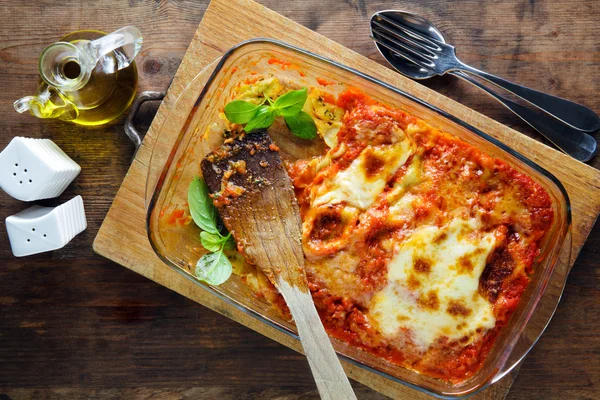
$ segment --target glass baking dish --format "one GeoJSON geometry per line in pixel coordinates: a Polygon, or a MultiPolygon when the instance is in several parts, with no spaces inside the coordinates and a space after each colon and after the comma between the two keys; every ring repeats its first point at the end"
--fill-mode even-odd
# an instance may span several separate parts
{"type": "MultiPolygon", "coordinates": [[[[255,39],[238,44],[196,76],[173,104],[157,136],[149,139],[154,141],[148,176],[146,195],[148,236],[153,249],[164,262],[198,285],[198,290],[206,290],[257,319],[295,338],[297,334],[294,323],[286,320],[266,301],[259,298],[234,274],[225,284],[214,287],[198,281],[193,274],[194,266],[201,255],[198,230],[194,225],[173,225],[165,222],[165,215],[187,204],[187,186],[194,175],[201,175],[200,160],[213,148],[223,141],[218,121],[233,84],[249,76],[257,66],[283,78],[290,77],[310,85],[316,85],[316,77],[357,87],[382,103],[401,108],[434,126],[452,134],[507,162],[513,167],[533,178],[544,187],[552,199],[555,221],[542,246],[542,251],[530,283],[508,325],[502,330],[481,369],[472,377],[457,385],[422,375],[395,365],[336,339],[332,339],[334,347],[345,361],[394,381],[439,397],[451,398],[469,395],[499,380],[520,362],[540,337],[556,309],[570,269],[570,234],[571,218],[568,196],[562,184],[552,175],[530,160],[491,137],[453,116],[425,102],[373,78],[320,56],[278,41],[263,39],[255,39]],[[293,67],[282,69],[281,65],[264,62],[272,58],[289,61],[293,67]]],[[[321,145],[296,139],[292,136],[272,135],[284,158],[293,159],[323,151],[321,145]]]]}

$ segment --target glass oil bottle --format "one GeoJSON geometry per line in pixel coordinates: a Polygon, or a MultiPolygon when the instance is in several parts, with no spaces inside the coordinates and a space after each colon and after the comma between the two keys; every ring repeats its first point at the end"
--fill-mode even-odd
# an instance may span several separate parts
{"type": "Polygon", "coordinates": [[[28,111],[33,115],[40,118],[56,118],[87,126],[97,126],[107,124],[121,116],[133,102],[137,86],[137,71],[134,59],[141,49],[142,37],[138,29],[132,26],[120,29],[108,35],[100,31],[86,30],[74,32],[64,37],[60,41],[49,46],[40,54],[39,67],[41,82],[36,95],[23,97],[13,104],[18,112],[28,111]]]}

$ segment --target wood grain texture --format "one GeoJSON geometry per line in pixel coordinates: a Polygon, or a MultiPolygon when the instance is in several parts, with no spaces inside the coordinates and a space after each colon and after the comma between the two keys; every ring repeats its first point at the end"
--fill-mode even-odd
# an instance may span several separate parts
{"type": "MultiPolygon", "coordinates": [[[[201,162],[202,176],[211,195],[221,194],[226,199],[218,204],[217,208],[225,226],[237,243],[243,243],[244,253],[252,264],[257,265],[273,283],[281,279],[307,293],[308,288],[304,270],[304,255],[302,249],[302,224],[300,213],[291,182],[278,151],[270,149],[274,142],[266,130],[261,130],[231,139],[233,143],[224,143],[206,156],[201,162]],[[237,196],[223,194],[222,189],[230,184],[244,191],[237,196]],[[231,167],[243,161],[243,174],[231,167]]],[[[219,132],[211,137],[220,135],[219,132]]]]}
{"type": "MultiPolygon", "coordinates": [[[[12,100],[35,91],[37,58],[43,47],[66,33],[80,28],[113,29],[132,23],[142,28],[146,43],[138,60],[141,90],[164,90],[173,76],[207,6],[207,1],[143,1],[115,2],[111,0],[47,2],[0,1],[0,84],[0,149],[16,135],[51,138],[82,166],[82,173],[59,199],[40,203],[53,206],[79,193],[84,196],[89,228],[64,249],[52,253],[20,259],[12,257],[3,223],[0,233],[0,397],[16,399],[171,399],[212,398],[235,399],[266,398],[292,399],[315,398],[317,392],[304,357],[212,311],[92,253],[91,244],[129,166],[133,148],[118,125],[89,131],[61,123],[43,121],[13,112],[12,100]]],[[[600,16],[597,1],[536,0],[440,2],[307,0],[288,2],[261,0],[264,5],[378,62],[385,64],[368,37],[368,15],[380,9],[398,8],[418,12],[437,24],[465,62],[506,78],[582,103],[600,112],[600,76],[597,72],[600,58],[595,32],[600,16]]],[[[544,336],[526,359],[507,399],[594,399],[600,397],[600,260],[600,229],[596,225],[574,266],[558,311],[544,336]]],[[[422,82],[427,86],[532,137],[539,138],[531,129],[475,88],[448,76],[422,82]]],[[[27,207],[0,191],[0,208],[2,219],[27,207]]],[[[359,399],[384,398],[369,388],[353,383],[359,399]]],[[[143,107],[138,122],[147,128],[156,109],[143,107]]],[[[600,157],[590,163],[600,167],[600,157]]]]}
{"type": "Polygon", "coordinates": [[[272,149],[274,142],[265,129],[233,138],[233,143],[224,143],[201,161],[202,174],[211,195],[220,194],[225,197],[221,190],[231,184],[243,190],[241,195],[227,197],[217,208],[225,226],[237,243],[243,243],[245,259],[262,270],[283,296],[298,329],[298,333],[321,399],[326,400],[357,400],[355,395],[315,308],[304,270],[304,254],[302,248],[302,223],[291,180],[282,162],[278,149],[272,149]],[[231,166],[244,162],[243,174],[231,166]]]}
{"type": "MultiPolygon", "coordinates": [[[[179,101],[174,111],[179,118],[170,117],[168,124],[162,129],[167,114],[188,83],[207,65],[208,61],[218,57],[229,48],[241,41],[257,37],[273,37],[305,48],[379,78],[453,114],[497,138],[536,161],[556,175],[562,181],[570,195],[574,212],[573,257],[577,255],[600,209],[600,202],[590,201],[600,186],[598,171],[544,146],[536,145],[535,141],[523,136],[448,99],[390,71],[341,46],[250,1],[219,1],[211,3],[189,48],[134,163],[119,193],[94,244],[97,251],[137,272],[171,288],[268,336],[295,349],[300,350],[298,343],[290,343],[289,338],[245,315],[237,309],[193,289],[189,283],[149,255],[141,221],[143,217],[142,207],[131,207],[142,200],[133,193],[141,191],[141,184],[154,142],[173,143],[183,125],[187,113],[195,102],[195,95],[179,101]],[[134,246],[118,246],[118,238],[126,232],[139,234],[134,238],[134,246]],[[234,10],[246,16],[249,23],[242,25],[238,24],[234,10]],[[269,29],[265,29],[261,21],[269,20],[269,29]],[[226,32],[220,28],[224,25],[230,27],[226,32]],[[127,222],[121,217],[125,213],[128,217],[127,222]]],[[[409,398],[426,397],[369,372],[344,364],[349,376],[394,398],[405,397],[409,398]]],[[[477,396],[496,398],[504,397],[515,375],[510,375],[501,384],[493,386],[477,396]]],[[[162,150],[167,154],[169,146],[162,150]]]]}

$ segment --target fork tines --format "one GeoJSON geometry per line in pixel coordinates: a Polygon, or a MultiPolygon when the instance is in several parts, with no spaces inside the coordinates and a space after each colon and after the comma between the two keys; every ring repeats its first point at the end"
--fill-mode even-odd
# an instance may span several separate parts
{"type": "Polygon", "coordinates": [[[431,69],[435,67],[434,60],[439,59],[436,53],[442,51],[442,46],[447,46],[446,44],[425,36],[413,28],[399,23],[381,14],[376,14],[372,20],[372,33],[371,37],[377,43],[410,62],[426,69],[431,69]]]}

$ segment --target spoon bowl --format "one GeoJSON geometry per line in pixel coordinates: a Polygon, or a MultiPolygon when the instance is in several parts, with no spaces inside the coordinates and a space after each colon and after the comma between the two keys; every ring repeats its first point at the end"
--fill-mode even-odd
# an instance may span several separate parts
{"type": "MultiPolygon", "coordinates": [[[[439,30],[435,26],[425,19],[415,14],[404,11],[390,10],[384,10],[373,15],[371,19],[371,31],[373,28],[377,15],[383,15],[394,21],[410,26],[414,30],[439,41],[445,43],[445,39],[439,30]]],[[[406,60],[402,56],[386,47],[376,42],[376,46],[382,56],[400,73],[413,79],[421,80],[428,79],[437,75],[434,71],[424,68],[406,60]]]]}

